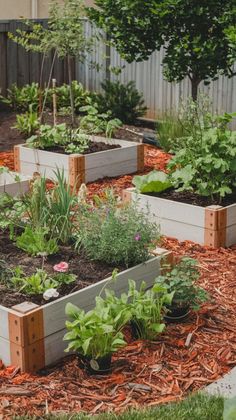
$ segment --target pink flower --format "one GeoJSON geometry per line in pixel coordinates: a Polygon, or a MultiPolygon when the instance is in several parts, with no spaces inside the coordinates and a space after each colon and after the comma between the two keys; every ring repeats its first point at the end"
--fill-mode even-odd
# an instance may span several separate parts
{"type": "Polygon", "coordinates": [[[141,238],[141,236],[138,232],[134,237],[135,242],[136,241],[139,241],[141,238]]]}
{"type": "Polygon", "coordinates": [[[53,269],[55,270],[53,271],[60,272],[64,272],[64,273],[68,271],[69,266],[67,262],[61,262],[58,264],[54,265],[53,269]]]}

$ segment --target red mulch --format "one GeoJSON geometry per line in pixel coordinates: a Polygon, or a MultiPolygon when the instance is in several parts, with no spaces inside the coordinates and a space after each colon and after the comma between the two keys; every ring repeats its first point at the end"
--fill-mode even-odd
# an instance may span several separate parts
{"type": "MultiPolygon", "coordinates": [[[[131,407],[151,406],[179,399],[191,392],[200,389],[223,375],[236,365],[236,327],[235,323],[236,303],[236,246],[229,249],[214,249],[198,245],[188,241],[182,242],[167,237],[162,245],[177,255],[186,254],[199,260],[202,274],[200,282],[211,294],[211,301],[203,306],[198,314],[192,313],[188,320],[180,324],[168,325],[165,333],[160,336],[157,342],[148,343],[140,341],[132,342],[129,338],[129,344],[113,356],[113,370],[111,374],[102,377],[90,376],[79,368],[76,358],[68,358],[48,371],[46,376],[23,374],[13,367],[0,370],[0,412],[6,420],[15,414],[19,415],[26,414],[42,416],[46,413],[88,412],[92,414],[110,411],[117,413],[131,407]]],[[[162,152],[146,147],[146,170],[151,167],[164,168],[169,157],[162,152]]],[[[97,193],[106,186],[114,185],[117,191],[131,185],[131,175],[112,180],[90,184],[90,190],[97,193]]]]}

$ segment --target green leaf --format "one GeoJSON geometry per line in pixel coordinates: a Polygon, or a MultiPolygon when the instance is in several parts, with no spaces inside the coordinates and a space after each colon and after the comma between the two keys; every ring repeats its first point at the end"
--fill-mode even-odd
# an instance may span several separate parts
{"type": "Polygon", "coordinates": [[[148,174],[143,176],[135,176],[133,179],[133,183],[135,186],[138,192],[145,193],[149,193],[153,192],[158,193],[164,191],[172,186],[172,185],[167,174],[163,172],[159,171],[153,171],[148,174]]]}

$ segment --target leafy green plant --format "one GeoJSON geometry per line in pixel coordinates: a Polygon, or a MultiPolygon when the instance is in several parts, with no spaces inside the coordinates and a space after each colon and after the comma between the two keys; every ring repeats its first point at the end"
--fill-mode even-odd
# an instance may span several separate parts
{"type": "Polygon", "coordinates": [[[35,295],[42,294],[48,290],[57,288],[64,284],[69,284],[75,281],[76,277],[75,275],[67,273],[58,273],[50,275],[43,269],[37,269],[35,273],[30,276],[26,276],[21,268],[17,267],[14,271],[11,281],[15,289],[19,290],[19,292],[23,292],[29,295],[35,295]]]}
{"type": "Polygon", "coordinates": [[[18,87],[17,84],[13,84],[10,89],[7,90],[7,97],[0,96],[0,100],[4,103],[11,107],[15,111],[29,111],[31,107],[31,112],[37,112],[38,106],[39,88],[38,84],[33,82],[32,84],[27,84],[22,87],[18,87]]]}
{"type": "Polygon", "coordinates": [[[40,228],[33,230],[27,225],[25,229],[21,235],[17,237],[16,242],[17,247],[21,249],[30,255],[35,256],[45,255],[45,256],[57,253],[58,249],[57,243],[55,239],[47,239],[48,230],[44,228],[40,228]]]}
{"type": "Polygon", "coordinates": [[[156,170],[152,171],[146,175],[140,176],[135,176],[133,179],[133,183],[135,186],[137,191],[141,193],[159,193],[164,191],[171,187],[172,185],[170,181],[169,177],[166,173],[159,171],[154,171],[156,170]]]}
{"type": "Polygon", "coordinates": [[[232,398],[226,399],[224,402],[223,420],[234,420],[236,417],[236,398],[234,397],[232,398]]]}
{"type": "Polygon", "coordinates": [[[68,130],[65,123],[63,123],[55,126],[51,126],[46,124],[45,125],[41,125],[37,135],[34,135],[29,138],[26,143],[31,147],[34,148],[46,149],[52,147],[56,145],[62,146],[68,143],[68,130]]]}
{"type": "Polygon", "coordinates": [[[156,284],[150,289],[146,290],[146,283],[143,281],[138,291],[134,280],[129,280],[129,290],[128,294],[129,300],[129,305],[132,315],[132,322],[134,325],[135,330],[139,338],[145,339],[154,340],[158,334],[163,332],[165,328],[165,325],[163,321],[163,316],[165,312],[165,306],[171,304],[174,293],[173,291],[168,291],[168,288],[160,284],[156,284]]]}
{"type": "Polygon", "coordinates": [[[98,104],[98,108],[100,113],[107,113],[109,110],[111,113],[111,117],[121,120],[124,123],[130,124],[135,122],[138,118],[144,115],[147,110],[147,108],[144,103],[143,95],[139,93],[135,86],[135,82],[131,81],[127,84],[123,84],[119,81],[113,82],[107,80],[101,84],[103,90],[103,94],[99,94],[96,99],[98,104]]]}
{"type": "Polygon", "coordinates": [[[85,153],[89,148],[91,141],[89,136],[83,133],[82,133],[80,129],[76,129],[78,130],[73,130],[71,133],[70,139],[70,143],[67,144],[65,148],[66,153],[71,153],[69,154],[76,153],[85,153]]]}
{"type": "Polygon", "coordinates": [[[190,306],[190,308],[194,310],[199,310],[200,304],[208,300],[208,295],[206,291],[197,285],[197,281],[200,276],[197,260],[187,257],[182,257],[178,263],[171,269],[171,266],[168,265],[164,266],[165,274],[161,275],[156,278],[156,284],[166,288],[169,293],[173,293],[173,305],[179,307],[190,306]]]}
{"type": "Polygon", "coordinates": [[[115,130],[123,124],[118,118],[112,119],[111,116],[111,112],[109,111],[105,113],[99,113],[98,109],[96,104],[94,105],[88,105],[80,108],[80,111],[87,114],[80,119],[80,129],[88,134],[101,134],[105,133],[106,137],[111,138],[115,130]]]}
{"type": "Polygon", "coordinates": [[[66,322],[66,327],[68,331],[64,336],[64,340],[69,341],[69,344],[66,351],[74,350],[80,354],[94,360],[98,359],[111,354],[126,344],[124,337],[121,331],[117,329],[117,320],[112,317],[108,307],[107,308],[96,306],[96,308],[86,313],[81,309],[70,303],[66,304],[66,315],[72,320],[66,322]]]}
{"type": "Polygon", "coordinates": [[[14,127],[12,128],[16,128],[21,133],[26,136],[30,136],[36,132],[39,129],[40,125],[37,112],[33,111],[32,106],[30,104],[28,112],[27,110],[25,114],[16,115],[16,123],[14,127]]]}
{"type": "MultiPolygon", "coordinates": [[[[70,91],[70,87],[68,84],[64,84],[61,86],[59,86],[53,89],[53,88],[49,90],[48,99],[48,103],[51,108],[52,102],[52,94],[55,92],[57,96],[57,105],[59,112],[63,110],[64,109],[69,109],[70,114],[71,112],[71,104],[70,91]]],[[[75,110],[78,114],[79,112],[79,108],[88,104],[88,100],[90,97],[90,92],[85,89],[84,89],[83,85],[75,80],[73,81],[72,82],[72,89],[74,100],[75,110]]]]}
{"type": "Polygon", "coordinates": [[[184,146],[177,151],[175,156],[169,161],[168,168],[171,172],[171,181],[173,185],[181,191],[190,190],[202,196],[209,196],[217,199],[219,203],[224,196],[232,193],[236,186],[236,133],[227,129],[227,125],[232,119],[235,114],[230,115],[226,113],[222,116],[213,116],[209,117],[209,124],[202,127],[201,121],[195,129],[194,133],[182,139],[182,143],[184,146]],[[216,126],[211,127],[212,123],[216,126]]]}
{"type": "Polygon", "coordinates": [[[148,216],[138,210],[137,203],[128,204],[123,206],[119,204],[111,193],[111,197],[106,198],[100,203],[96,203],[96,207],[90,204],[84,205],[81,204],[78,210],[78,220],[77,247],[83,247],[89,257],[94,260],[104,261],[110,264],[119,266],[124,264],[128,267],[142,262],[148,259],[150,247],[159,240],[160,236],[158,225],[150,221],[148,216]]]}

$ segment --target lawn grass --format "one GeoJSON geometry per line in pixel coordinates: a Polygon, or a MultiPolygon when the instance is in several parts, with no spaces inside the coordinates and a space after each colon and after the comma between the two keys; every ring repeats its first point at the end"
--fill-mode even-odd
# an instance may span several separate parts
{"type": "MultiPolygon", "coordinates": [[[[40,417],[40,419],[55,420],[87,420],[91,419],[102,420],[222,420],[223,409],[224,401],[222,397],[212,397],[200,393],[191,396],[182,401],[181,402],[158,406],[154,408],[142,410],[131,410],[119,415],[111,414],[104,414],[93,416],[80,414],[62,415],[49,415],[44,417],[40,417]]],[[[22,417],[17,416],[12,419],[17,420],[22,420],[35,419],[37,418],[28,416],[22,417]]]]}

